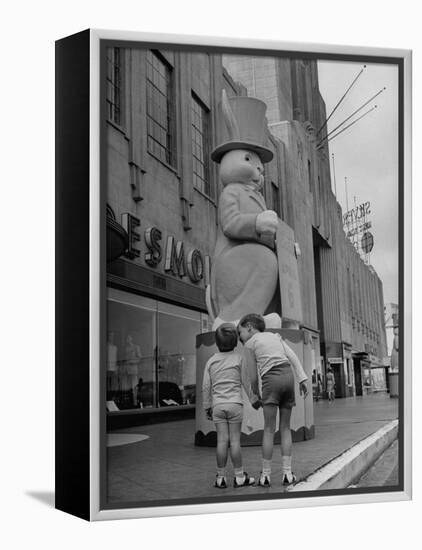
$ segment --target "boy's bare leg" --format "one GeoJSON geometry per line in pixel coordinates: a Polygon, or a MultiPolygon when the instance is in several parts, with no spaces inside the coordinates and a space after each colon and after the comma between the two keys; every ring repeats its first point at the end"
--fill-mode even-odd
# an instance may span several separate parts
{"type": "Polygon", "coordinates": [[[255,481],[254,477],[250,477],[244,472],[242,461],[240,440],[241,436],[241,422],[229,423],[230,449],[230,454],[234,471],[234,487],[254,485],[255,481]]]}
{"type": "Polygon", "coordinates": [[[277,405],[263,405],[264,421],[264,429],[262,445],[262,456],[264,460],[271,461],[273,452],[274,438],[274,434],[276,429],[277,405]]]}
{"type": "Polygon", "coordinates": [[[292,437],[291,433],[290,424],[292,409],[290,408],[280,408],[280,434],[281,440],[280,444],[282,456],[291,456],[292,452],[292,437]]]}
{"type": "Polygon", "coordinates": [[[230,423],[229,426],[230,454],[234,469],[238,469],[242,467],[241,447],[240,443],[241,431],[241,423],[230,423]]]}
{"type": "Polygon", "coordinates": [[[228,424],[225,422],[220,422],[215,424],[217,433],[217,446],[216,453],[217,467],[221,469],[226,467],[228,455],[229,433],[228,424]]]}
{"type": "Polygon", "coordinates": [[[281,449],[282,477],[282,484],[289,484],[295,481],[296,477],[292,472],[291,465],[292,467],[292,439],[290,423],[292,408],[280,408],[280,431],[281,441],[280,445],[281,449]]]}

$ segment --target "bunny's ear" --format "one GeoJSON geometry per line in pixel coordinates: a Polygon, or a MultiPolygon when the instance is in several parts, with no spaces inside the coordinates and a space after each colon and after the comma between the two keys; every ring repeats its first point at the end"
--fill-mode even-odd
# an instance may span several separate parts
{"type": "Polygon", "coordinates": [[[229,141],[240,141],[240,133],[238,125],[226,93],[225,88],[222,91],[222,110],[224,119],[229,135],[229,141]]]}

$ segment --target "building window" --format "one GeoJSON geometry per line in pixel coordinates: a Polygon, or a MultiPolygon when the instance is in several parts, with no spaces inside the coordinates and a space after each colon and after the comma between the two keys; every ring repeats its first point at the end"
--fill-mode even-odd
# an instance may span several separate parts
{"type": "Polygon", "coordinates": [[[352,284],[351,280],[350,267],[346,267],[347,273],[347,292],[349,307],[349,311],[350,315],[353,315],[352,296],[352,284]]]}
{"type": "Polygon", "coordinates": [[[172,69],[157,52],[149,50],[147,53],[147,123],[148,151],[164,162],[172,166],[176,165],[175,164],[174,121],[174,109],[173,86],[172,69]]]}
{"type": "Polygon", "coordinates": [[[191,102],[192,116],[192,149],[193,171],[193,183],[195,187],[210,197],[211,193],[209,171],[209,112],[196,96],[192,94],[191,102]]]}
{"type": "Polygon", "coordinates": [[[107,105],[107,119],[118,125],[122,125],[122,84],[123,62],[122,48],[109,48],[107,51],[107,79],[106,77],[107,87],[106,99],[107,105]]]}
{"type": "Polygon", "coordinates": [[[311,164],[310,160],[307,161],[308,169],[308,180],[309,192],[312,192],[312,179],[311,164]]]}
{"type": "Polygon", "coordinates": [[[272,207],[273,209],[277,214],[279,218],[282,218],[281,211],[280,198],[279,187],[273,182],[271,182],[272,202],[272,207]]]}

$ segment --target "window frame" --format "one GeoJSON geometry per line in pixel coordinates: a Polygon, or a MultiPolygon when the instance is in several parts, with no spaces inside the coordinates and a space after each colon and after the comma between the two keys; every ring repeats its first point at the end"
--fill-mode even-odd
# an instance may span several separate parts
{"type": "Polygon", "coordinates": [[[120,128],[124,128],[125,117],[124,116],[124,89],[125,73],[124,52],[124,48],[118,47],[111,47],[107,49],[106,59],[107,63],[106,82],[106,111],[107,121],[120,128]],[[116,62],[116,53],[119,52],[119,59],[117,64],[116,62]],[[110,64],[112,67],[112,76],[110,76],[110,64]],[[111,86],[112,97],[109,96],[111,86]],[[112,57],[110,57],[110,52],[112,52],[112,57]],[[118,78],[118,82],[116,84],[116,78],[118,78]],[[116,97],[118,98],[118,102],[116,102],[116,97]],[[116,112],[118,112],[118,117],[116,116],[116,112]]]}
{"type": "Polygon", "coordinates": [[[175,128],[176,110],[174,87],[175,76],[174,75],[174,69],[162,55],[158,50],[148,49],[146,55],[146,124],[147,152],[175,171],[177,167],[176,130],[175,128]],[[162,95],[160,96],[165,98],[165,108],[164,115],[166,119],[166,125],[162,124],[161,120],[157,119],[156,113],[157,105],[153,100],[154,92],[162,95]],[[154,73],[149,74],[151,66],[151,71],[156,71],[164,80],[166,85],[165,93],[154,81],[154,73]],[[164,74],[159,71],[152,61],[156,60],[164,70],[164,74]],[[150,147],[151,141],[158,146],[158,152],[156,147],[150,147]],[[159,137],[154,136],[154,129],[159,132],[159,137]],[[162,132],[164,132],[164,140],[162,140],[162,132]],[[164,150],[164,155],[160,153],[164,150]]]}
{"type": "Polygon", "coordinates": [[[212,199],[214,198],[214,190],[212,185],[210,160],[211,142],[211,123],[210,110],[192,89],[191,94],[190,110],[191,114],[191,134],[192,156],[192,177],[193,187],[201,193],[212,199]],[[201,122],[202,128],[199,128],[195,123],[195,108],[196,106],[201,114],[201,122]],[[195,153],[195,145],[200,145],[203,159],[199,158],[195,153]],[[199,173],[195,171],[195,164],[201,166],[203,170],[203,178],[199,173]],[[200,135],[200,142],[196,141],[194,137],[200,135]],[[197,185],[198,180],[202,182],[201,186],[197,185]]]}

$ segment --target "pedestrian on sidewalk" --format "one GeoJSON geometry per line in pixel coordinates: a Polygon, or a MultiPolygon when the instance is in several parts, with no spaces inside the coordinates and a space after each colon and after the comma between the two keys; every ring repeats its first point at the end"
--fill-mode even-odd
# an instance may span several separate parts
{"type": "Polygon", "coordinates": [[[234,487],[236,488],[255,484],[255,479],[251,477],[243,470],[240,441],[243,412],[242,384],[254,408],[259,408],[260,404],[258,396],[252,393],[248,370],[242,355],[234,350],[238,342],[237,328],[231,323],[225,323],[216,328],[215,339],[219,352],[213,355],[207,362],[204,370],[203,383],[203,405],[208,419],[214,421],[217,433],[217,447],[216,452],[217,474],[214,486],[218,488],[227,488],[226,468],[229,448],[234,471],[234,487]]]}
{"type": "Polygon", "coordinates": [[[332,369],[329,367],[327,371],[326,380],[326,389],[329,403],[333,403],[335,398],[335,378],[332,369]]]}
{"type": "Polygon", "coordinates": [[[244,345],[247,358],[252,363],[250,373],[253,391],[257,394],[258,380],[259,375],[262,383],[262,402],[264,417],[264,431],[262,445],[262,470],[257,484],[264,487],[270,487],[271,465],[276,427],[277,410],[279,410],[280,418],[281,453],[282,469],[282,484],[289,484],[296,481],[296,477],[292,472],[291,466],[292,460],[292,439],[290,425],[292,407],[295,406],[294,369],[300,388],[300,393],[306,397],[308,393],[307,382],[307,377],[297,356],[291,348],[284,342],[279,334],[265,331],[265,322],[262,316],[257,314],[248,314],[241,319],[238,326],[239,338],[244,345]]]}
{"type": "Polygon", "coordinates": [[[321,377],[319,372],[316,371],[316,369],[313,369],[312,379],[313,395],[314,399],[318,402],[321,396],[322,384],[322,382],[321,377]]]}

